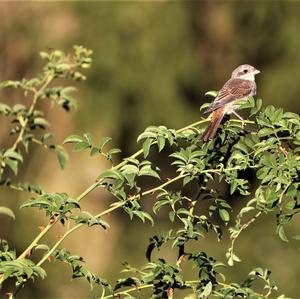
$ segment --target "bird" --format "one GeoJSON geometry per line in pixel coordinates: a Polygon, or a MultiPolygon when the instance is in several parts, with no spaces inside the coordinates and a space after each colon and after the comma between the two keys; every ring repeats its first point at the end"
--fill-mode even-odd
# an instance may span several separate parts
{"type": "Polygon", "coordinates": [[[243,64],[234,69],[229,80],[222,87],[213,101],[205,112],[205,113],[212,112],[211,121],[202,135],[201,138],[204,141],[212,140],[216,136],[217,130],[225,114],[233,114],[243,121],[243,119],[236,111],[240,106],[236,103],[241,100],[246,100],[250,96],[256,95],[256,90],[255,75],[261,73],[256,68],[248,64],[243,64]]]}

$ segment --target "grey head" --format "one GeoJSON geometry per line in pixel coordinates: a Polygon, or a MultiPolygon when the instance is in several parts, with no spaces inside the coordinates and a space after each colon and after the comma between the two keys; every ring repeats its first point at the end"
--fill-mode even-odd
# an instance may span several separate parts
{"type": "Polygon", "coordinates": [[[254,67],[248,64],[243,64],[236,68],[232,73],[231,78],[239,78],[241,79],[254,81],[254,76],[259,73],[261,72],[254,67]]]}

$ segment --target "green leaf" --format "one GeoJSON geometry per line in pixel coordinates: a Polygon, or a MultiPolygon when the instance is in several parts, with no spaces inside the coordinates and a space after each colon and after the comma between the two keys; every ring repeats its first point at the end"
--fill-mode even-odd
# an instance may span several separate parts
{"type": "Polygon", "coordinates": [[[121,150],[117,148],[114,148],[110,149],[107,153],[108,156],[112,157],[112,155],[117,154],[121,152],[121,150]]]}
{"type": "Polygon", "coordinates": [[[22,111],[26,110],[26,107],[23,105],[21,104],[17,104],[13,106],[13,111],[16,113],[20,113],[18,112],[22,111]]]}
{"type": "Polygon", "coordinates": [[[243,152],[247,154],[248,152],[248,147],[240,142],[236,144],[235,143],[235,148],[239,149],[243,152]]]}
{"type": "Polygon", "coordinates": [[[146,159],[149,154],[150,149],[152,142],[153,141],[149,138],[145,139],[145,140],[143,144],[143,150],[144,158],[146,159]]]}
{"type": "Polygon", "coordinates": [[[62,146],[56,145],[55,150],[56,155],[60,166],[62,170],[63,169],[64,169],[69,158],[68,154],[64,148],[62,146]]]}
{"type": "Polygon", "coordinates": [[[143,212],[143,214],[144,218],[149,220],[150,221],[152,226],[154,226],[154,221],[152,217],[149,213],[145,212],[143,212]]]}
{"type": "Polygon", "coordinates": [[[205,96],[209,95],[208,96],[216,97],[218,93],[218,91],[209,91],[205,93],[205,96]]]}
{"type": "Polygon", "coordinates": [[[34,124],[42,127],[46,127],[50,125],[48,121],[46,119],[39,117],[38,117],[34,119],[34,124]]]}
{"type": "Polygon", "coordinates": [[[243,208],[242,208],[240,212],[239,213],[240,218],[243,214],[250,212],[249,211],[256,209],[255,208],[251,206],[247,206],[243,208]]]}
{"type": "Polygon", "coordinates": [[[193,177],[189,176],[185,176],[183,180],[183,186],[184,186],[193,180],[193,177]]]}
{"type": "Polygon", "coordinates": [[[151,223],[153,227],[154,223],[154,222],[150,214],[146,212],[139,210],[133,210],[132,213],[133,211],[133,215],[135,215],[141,219],[144,224],[145,222],[145,220],[148,219],[151,223]]]}
{"type": "Polygon", "coordinates": [[[129,164],[130,165],[124,165],[121,169],[123,173],[133,173],[137,174],[139,170],[137,166],[129,164]]]}
{"type": "Polygon", "coordinates": [[[173,210],[169,212],[169,218],[171,222],[174,222],[175,218],[175,213],[173,210]]]}
{"type": "Polygon", "coordinates": [[[205,286],[204,289],[201,294],[200,293],[201,298],[205,298],[209,296],[211,294],[212,290],[212,284],[210,280],[205,286]]]}
{"type": "Polygon", "coordinates": [[[283,225],[279,225],[277,228],[277,233],[281,240],[285,242],[288,242],[289,241],[285,233],[283,225]]]}
{"type": "Polygon", "coordinates": [[[91,149],[90,156],[93,156],[99,153],[99,149],[95,147],[94,147],[91,149]]]}
{"type": "Polygon", "coordinates": [[[137,174],[139,170],[137,166],[129,164],[130,165],[124,165],[121,169],[121,170],[125,177],[128,182],[129,186],[132,188],[134,185],[134,181],[135,177],[137,174]]]}
{"type": "Polygon", "coordinates": [[[274,130],[270,128],[261,128],[263,129],[259,130],[258,135],[259,137],[263,137],[268,136],[274,134],[274,130]]]}
{"type": "Polygon", "coordinates": [[[79,152],[84,150],[91,147],[90,146],[87,142],[80,142],[75,145],[73,150],[76,152],[79,152]]]}
{"type": "Polygon", "coordinates": [[[33,268],[35,273],[40,277],[43,279],[47,276],[47,274],[45,270],[41,267],[37,266],[36,266],[33,268]]]}
{"type": "Polygon", "coordinates": [[[15,219],[15,215],[12,210],[6,207],[0,206],[0,214],[3,214],[8,216],[14,219],[15,219]]]}
{"type": "Polygon", "coordinates": [[[22,156],[14,150],[11,148],[10,148],[6,150],[3,156],[3,157],[7,158],[6,157],[18,160],[22,162],[23,160],[22,156]]]}
{"type": "Polygon", "coordinates": [[[256,102],[255,107],[253,107],[250,111],[250,116],[252,116],[258,112],[261,108],[262,106],[262,99],[257,99],[256,102]]]}
{"type": "Polygon", "coordinates": [[[200,111],[205,110],[204,112],[209,108],[210,104],[211,103],[205,103],[200,106],[200,111]]]}
{"type": "Polygon", "coordinates": [[[18,172],[18,162],[16,160],[8,159],[5,162],[5,164],[9,166],[9,167],[13,172],[16,176],[18,172]]]}
{"type": "Polygon", "coordinates": [[[63,94],[69,94],[75,92],[79,91],[78,90],[76,87],[72,86],[66,86],[68,87],[64,87],[62,91],[63,94]]]}
{"type": "Polygon", "coordinates": [[[241,262],[241,259],[236,255],[232,252],[230,254],[230,258],[228,260],[228,264],[231,266],[233,266],[234,262],[241,262]]]}
{"type": "Polygon", "coordinates": [[[52,138],[54,136],[50,133],[47,133],[43,134],[40,138],[40,140],[44,143],[48,140],[52,138]]]}
{"type": "Polygon", "coordinates": [[[37,250],[43,250],[48,252],[50,249],[49,245],[43,244],[39,244],[35,246],[34,249],[37,250]]]}
{"type": "Polygon", "coordinates": [[[0,113],[7,114],[8,114],[12,111],[11,110],[10,106],[7,105],[3,103],[0,103],[0,113]]]}
{"type": "Polygon", "coordinates": [[[150,176],[155,177],[159,179],[160,179],[160,177],[158,173],[150,167],[152,166],[150,165],[146,165],[142,166],[142,167],[139,172],[139,176],[150,176]]]}
{"type": "Polygon", "coordinates": [[[136,173],[124,173],[124,175],[128,183],[131,188],[134,186],[134,182],[135,182],[134,180],[136,176],[136,173]]]}
{"type": "Polygon", "coordinates": [[[149,131],[148,132],[146,128],[146,131],[139,135],[137,139],[137,143],[138,143],[143,139],[144,139],[148,138],[153,139],[151,138],[156,139],[157,135],[156,133],[149,131]]]}
{"type": "Polygon", "coordinates": [[[105,145],[109,143],[112,139],[113,138],[107,137],[103,137],[100,141],[99,145],[99,149],[102,151],[105,145]]]}
{"type": "Polygon", "coordinates": [[[159,152],[162,151],[163,147],[164,149],[165,143],[166,141],[164,137],[160,136],[158,136],[157,140],[159,152]]]}
{"type": "Polygon", "coordinates": [[[65,144],[68,143],[75,143],[84,142],[84,138],[78,135],[71,135],[69,136],[65,139],[63,143],[65,144]]]}
{"type": "Polygon", "coordinates": [[[51,59],[50,58],[50,54],[44,51],[42,51],[39,53],[41,58],[47,60],[51,59]]]}
{"type": "Polygon", "coordinates": [[[97,177],[100,179],[108,178],[115,179],[119,179],[124,180],[123,175],[122,177],[121,173],[115,170],[107,170],[105,171],[97,177]]]}
{"type": "Polygon", "coordinates": [[[230,220],[230,216],[227,210],[225,209],[219,209],[219,214],[221,218],[224,222],[228,222],[230,220]]]}
{"type": "Polygon", "coordinates": [[[6,87],[18,88],[22,86],[20,85],[22,85],[20,81],[6,80],[8,81],[5,81],[1,82],[1,86],[6,87]]]}

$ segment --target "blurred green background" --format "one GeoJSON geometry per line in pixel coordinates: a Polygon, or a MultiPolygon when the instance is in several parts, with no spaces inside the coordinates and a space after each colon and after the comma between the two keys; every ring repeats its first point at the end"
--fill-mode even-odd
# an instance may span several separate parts
{"type": "MultiPolygon", "coordinates": [[[[149,125],[162,125],[179,128],[200,118],[199,108],[202,103],[212,99],[203,97],[206,91],[219,89],[236,66],[245,63],[252,64],[262,72],[257,78],[258,96],[263,99],[264,105],[272,104],[299,114],[300,74],[300,5],[298,1],[276,2],[261,1],[159,2],[12,2],[0,2],[0,80],[6,80],[34,76],[41,66],[38,51],[50,48],[70,51],[73,44],[81,44],[94,50],[93,65],[88,72],[88,80],[78,86],[79,110],[72,113],[66,113],[57,108],[51,109],[47,106],[47,115],[59,144],[69,134],[90,132],[98,139],[102,136],[113,136],[113,145],[121,148],[124,157],[137,150],[136,137],[149,125]]],[[[146,261],[144,254],[149,236],[165,227],[170,228],[163,215],[159,219],[160,226],[141,225],[137,221],[130,222],[125,214],[119,213],[109,216],[111,230],[104,232],[96,228],[85,229],[75,233],[64,244],[72,253],[84,256],[88,267],[113,282],[120,274],[121,264],[125,259],[135,266],[142,266],[146,261]]],[[[299,297],[300,260],[297,242],[283,243],[277,239],[274,232],[276,215],[260,220],[247,230],[238,242],[239,255],[245,261],[235,266],[230,273],[232,280],[240,281],[252,268],[259,266],[270,268],[274,279],[285,294],[295,298],[299,297]]],[[[74,197],[84,190],[107,165],[105,161],[89,158],[87,154],[70,154],[71,160],[65,171],[60,171],[54,156],[34,148],[29,158],[31,163],[24,163],[20,177],[26,181],[42,185],[48,192],[65,191],[74,197]]],[[[1,188],[1,204],[12,207],[18,216],[16,221],[1,217],[0,235],[8,240],[20,253],[38,231],[37,226],[46,224],[45,216],[37,211],[32,218],[32,210],[19,210],[18,206],[29,196],[1,188]]],[[[47,265],[48,279],[28,286],[22,292],[20,298],[86,298],[98,295],[97,291],[90,291],[88,285],[79,281],[70,282],[70,270],[67,265],[52,263],[47,265]]],[[[206,250],[216,258],[223,260],[227,244],[227,239],[218,244],[213,237],[195,244],[200,250],[206,250]]],[[[83,201],[84,208],[96,212],[107,206],[112,200],[99,190],[83,201]]],[[[20,98],[0,94],[1,101],[17,102],[20,98]]],[[[0,144],[6,144],[4,124],[1,129],[0,144]]],[[[51,233],[52,240],[56,240],[61,231],[57,229],[51,233]]],[[[164,254],[175,259],[176,252],[164,254]]],[[[297,222],[289,233],[296,233],[297,222]]]]}

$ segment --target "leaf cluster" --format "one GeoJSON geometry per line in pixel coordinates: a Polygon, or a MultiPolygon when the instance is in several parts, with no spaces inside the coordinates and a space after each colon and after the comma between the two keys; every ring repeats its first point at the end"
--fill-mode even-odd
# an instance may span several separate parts
{"type": "MultiPolygon", "coordinates": [[[[277,288],[270,278],[270,271],[256,267],[242,282],[228,282],[223,270],[241,261],[236,252],[236,245],[240,235],[259,218],[269,214],[275,215],[276,223],[274,230],[281,240],[286,242],[290,239],[285,229],[300,210],[299,183],[300,160],[298,156],[300,149],[300,119],[298,115],[272,106],[262,108],[262,101],[251,98],[239,105],[249,112],[251,119],[245,121],[246,126],[239,120],[225,119],[214,140],[203,142],[199,139],[204,129],[201,125],[210,119],[203,119],[177,130],[163,126],[149,126],[137,139],[142,148],[131,156],[116,163],[120,149],[108,147],[111,137],[105,137],[96,143],[91,133],[65,137],[64,144],[72,144],[75,152],[88,151],[90,156],[103,157],[111,163],[110,167],[100,173],[87,189],[73,199],[65,192],[48,193],[40,187],[12,181],[32,143],[55,152],[62,168],[69,158],[63,146],[50,142],[52,136],[50,132],[40,133],[48,127],[45,114],[36,107],[48,99],[52,104],[61,106],[68,111],[77,105],[72,95],[75,90],[73,85],[59,86],[57,79],[84,80],[86,76],[80,72],[91,65],[91,51],[78,45],[71,56],[56,50],[40,53],[46,63],[40,76],[29,80],[3,82],[1,86],[21,89],[26,97],[32,96],[29,108],[22,104],[11,107],[5,104],[0,105],[1,114],[12,119],[12,135],[16,137],[13,145],[0,149],[1,175],[1,184],[20,191],[32,192],[32,196],[21,207],[44,210],[48,223],[20,255],[9,249],[6,241],[1,241],[2,247],[0,254],[0,284],[11,278],[15,281],[15,288],[10,298],[14,298],[26,283],[36,277],[44,278],[46,274],[43,264],[52,258],[69,265],[72,270],[72,278],[83,278],[93,285],[100,285],[102,289],[101,298],[133,298],[132,293],[139,290],[151,289],[152,298],[172,298],[184,290],[196,298],[208,298],[212,296],[222,298],[269,298],[276,295],[277,288]],[[114,286],[98,275],[83,266],[83,258],[62,247],[64,240],[80,228],[97,225],[107,231],[111,227],[104,217],[117,210],[125,212],[130,219],[139,218],[143,223],[150,222],[154,227],[162,216],[169,225],[168,229],[151,237],[146,252],[147,263],[139,270],[126,263],[122,273],[134,273],[118,280],[114,286]],[[97,188],[103,188],[113,198],[113,202],[104,210],[97,212],[80,210],[80,201],[97,188]],[[204,243],[209,234],[213,234],[217,243],[225,233],[229,233],[230,241],[224,252],[224,259],[219,261],[194,245],[204,243]],[[64,224],[64,234],[54,242],[41,242],[53,227],[64,224]],[[157,155],[165,151],[168,168],[168,178],[150,154],[151,149],[157,155]],[[177,251],[177,258],[175,262],[161,253],[162,247],[177,251]],[[231,197],[243,199],[239,212],[223,190],[225,186],[231,197]],[[196,280],[186,280],[188,266],[196,280]],[[152,211],[143,205],[144,200],[151,201],[152,211]],[[141,178],[147,176],[150,183],[145,184],[141,178]],[[157,257],[152,257],[155,249],[157,257]],[[259,289],[262,283],[265,290],[259,289]],[[36,254],[42,251],[42,257],[36,254]]],[[[0,213],[15,218],[13,210],[0,206],[0,213]]]]}

